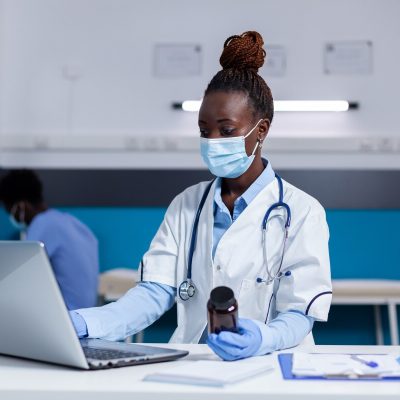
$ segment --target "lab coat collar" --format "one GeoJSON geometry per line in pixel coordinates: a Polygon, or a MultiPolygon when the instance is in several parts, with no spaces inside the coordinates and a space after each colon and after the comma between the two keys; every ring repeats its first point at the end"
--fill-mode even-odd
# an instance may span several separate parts
{"type": "MultiPolygon", "coordinates": [[[[275,177],[275,173],[269,161],[263,158],[262,160],[265,167],[264,171],[257,178],[245,192],[239,197],[235,201],[235,208],[241,201],[244,202],[244,208],[249,205],[254,198],[260,193],[262,189],[268,185],[273,181],[275,177]]],[[[214,203],[214,207],[216,207],[228,214],[230,214],[226,206],[222,200],[221,193],[221,188],[222,178],[217,178],[215,184],[214,203]]]]}

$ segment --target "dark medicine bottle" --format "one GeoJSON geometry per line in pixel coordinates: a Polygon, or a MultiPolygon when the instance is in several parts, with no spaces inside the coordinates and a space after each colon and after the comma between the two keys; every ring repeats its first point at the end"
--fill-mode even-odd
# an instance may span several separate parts
{"type": "Polygon", "coordinates": [[[208,315],[208,333],[218,333],[223,330],[228,331],[237,332],[238,310],[238,304],[234,296],[234,292],[229,288],[224,286],[220,286],[213,289],[210,294],[210,298],[207,303],[208,315]]]}

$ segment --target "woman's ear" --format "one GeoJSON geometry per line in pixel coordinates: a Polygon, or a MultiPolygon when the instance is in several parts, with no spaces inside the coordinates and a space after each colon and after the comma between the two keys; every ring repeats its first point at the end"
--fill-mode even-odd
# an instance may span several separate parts
{"type": "Polygon", "coordinates": [[[258,140],[261,144],[264,141],[268,133],[270,125],[270,123],[269,119],[263,119],[259,125],[258,132],[258,140]]]}

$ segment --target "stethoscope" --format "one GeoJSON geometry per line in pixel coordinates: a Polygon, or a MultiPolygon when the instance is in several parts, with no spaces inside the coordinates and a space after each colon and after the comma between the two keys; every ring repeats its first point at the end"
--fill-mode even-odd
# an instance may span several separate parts
{"type": "MultiPolygon", "coordinates": [[[[265,262],[267,274],[266,278],[257,277],[256,282],[261,284],[261,283],[269,285],[284,276],[290,276],[291,272],[287,271],[283,274],[281,271],[283,260],[286,248],[286,244],[288,236],[288,231],[291,221],[291,211],[289,205],[283,201],[283,186],[282,179],[275,173],[279,188],[279,200],[268,208],[263,219],[262,226],[262,237],[263,255],[265,262]],[[284,237],[281,255],[279,263],[275,273],[269,268],[267,258],[266,241],[267,225],[272,212],[279,208],[283,208],[286,212],[286,220],[284,226],[284,237]]],[[[178,292],[180,298],[185,301],[195,296],[196,288],[192,280],[192,262],[196,243],[199,221],[202,210],[212,185],[214,181],[211,181],[205,190],[202,197],[197,210],[193,226],[189,250],[187,275],[186,279],[180,284],[178,292]]]]}

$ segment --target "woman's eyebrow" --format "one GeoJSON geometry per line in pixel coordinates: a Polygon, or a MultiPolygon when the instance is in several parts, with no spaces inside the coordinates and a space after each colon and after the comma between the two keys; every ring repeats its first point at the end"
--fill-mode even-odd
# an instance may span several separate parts
{"type": "MultiPolygon", "coordinates": [[[[226,122],[226,121],[230,122],[234,122],[236,121],[228,118],[221,118],[223,119],[218,119],[217,121],[218,123],[222,122],[226,122]]],[[[203,120],[198,120],[199,123],[207,124],[207,122],[203,120]]]]}
{"type": "Polygon", "coordinates": [[[224,119],[219,119],[217,120],[218,124],[220,122],[228,122],[226,121],[231,122],[235,122],[234,120],[227,118],[222,118],[224,119]]]}

